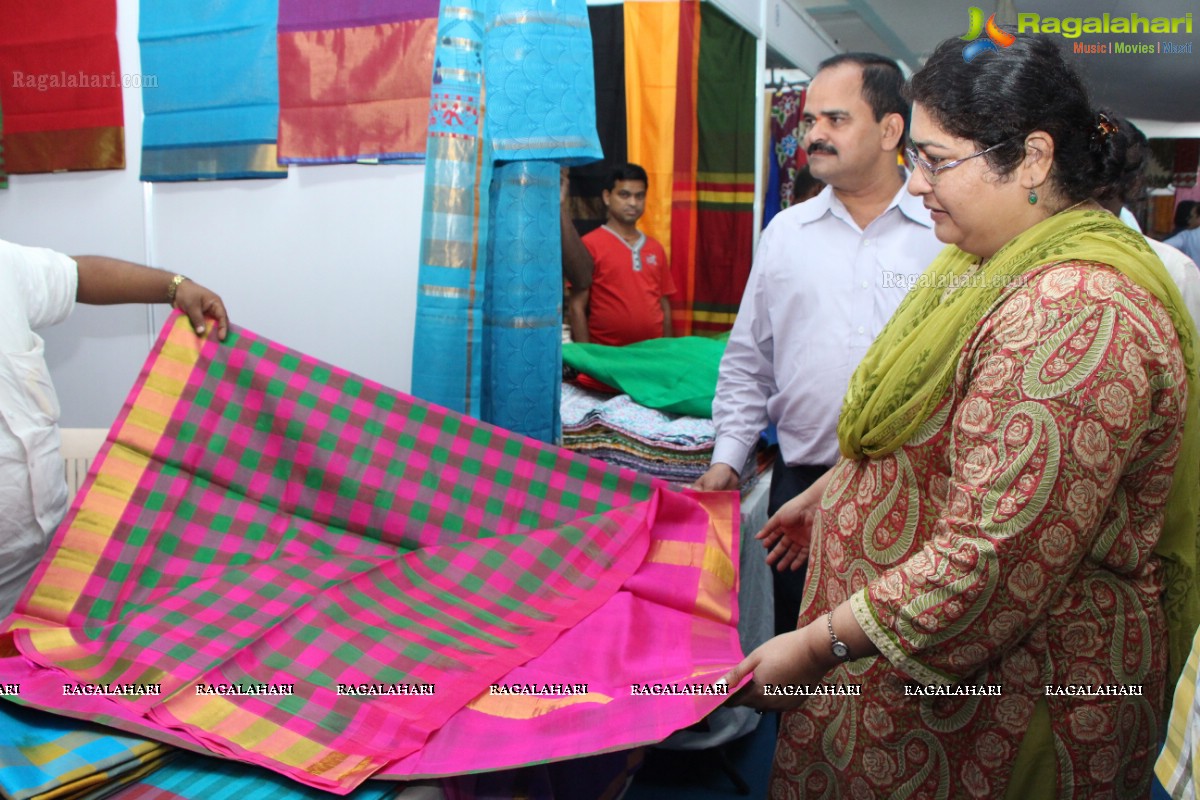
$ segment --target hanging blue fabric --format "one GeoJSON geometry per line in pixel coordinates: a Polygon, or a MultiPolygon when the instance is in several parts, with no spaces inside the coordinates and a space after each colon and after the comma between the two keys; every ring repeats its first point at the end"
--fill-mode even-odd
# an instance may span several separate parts
{"type": "Polygon", "coordinates": [[[597,134],[590,31],[585,0],[476,0],[442,7],[432,91],[413,376],[413,394],[546,442],[557,440],[561,358],[561,246],[558,221],[558,165],[586,163],[602,158],[597,134]]]}

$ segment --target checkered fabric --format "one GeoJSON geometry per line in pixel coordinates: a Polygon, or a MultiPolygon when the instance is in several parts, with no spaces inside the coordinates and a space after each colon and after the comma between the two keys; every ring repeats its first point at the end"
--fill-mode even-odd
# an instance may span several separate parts
{"type": "MultiPolygon", "coordinates": [[[[299,785],[275,773],[256,767],[186,752],[145,779],[110,796],[109,800],[328,800],[329,794],[318,789],[299,785]]],[[[348,800],[389,800],[398,796],[403,788],[394,782],[368,781],[348,795],[348,800]]]]}
{"type": "Polygon", "coordinates": [[[735,627],[736,501],[672,493],[632,473],[535,442],[396,393],[236,328],[226,343],[198,340],[182,316],[169,321],[49,552],[0,637],[0,672],[21,683],[20,702],[113,726],[154,739],[260,765],[320,789],[346,792],[374,774],[397,777],[495,769],[641,744],[696,721],[724,698],[612,699],[640,680],[714,680],[740,658],[735,627]],[[539,684],[606,685],[605,695],[542,698],[541,712],[492,702],[489,688],[514,674],[539,684]],[[432,687],[426,691],[388,696],[345,694],[344,686],[432,687]],[[500,726],[508,738],[481,756],[477,742],[500,726]],[[636,640],[624,663],[608,663],[626,635],[636,640]],[[131,686],[158,688],[159,694],[98,695],[131,686]],[[549,721],[591,727],[588,735],[545,727],[549,721]],[[673,636],[668,653],[651,637],[673,636]],[[571,635],[579,629],[594,631],[588,642],[571,635]]]}
{"type": "Polygon", "coordinates": [[[162,744],[129,736],[118,735],[107,729],[7,703],[0,703],[0,795],[9,800],[80,800],[107,795],[115,788],[135,781],[159,768],[179,752],[162,744]]]}
{"type": "Polygon", "coordinates": [[[1164,794],[1176,800],[1195,800],[1200,778],[1200,695],[1197,691],[1200,681],[1200,631],[1196,631],[1192,647],[1174,692],[1164,745],[1155,764],[1156,789],[1165,789],[1164,794]]]}

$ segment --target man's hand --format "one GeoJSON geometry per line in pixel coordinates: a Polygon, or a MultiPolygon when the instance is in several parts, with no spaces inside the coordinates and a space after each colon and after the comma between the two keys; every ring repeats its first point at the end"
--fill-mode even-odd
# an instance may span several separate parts
{"type": "Polygon", "coordinates": [[[692,484],[691,488],[702,491],[721,491],[737,489],[739,484],[739,473],[729,465],[722,463],[714,463],[699,479],[692,484]]]}
{"type": "Polygon", "coordinates": [[[826,473],[803,492],[779,508],[756,535],[768,552],[766,562],[781,572],[786,570],[797,571],[808,561],[811,545],[813,524],[820,499],[828,482],[830,473],[826,473]]]}
{"type": "Polygon", "coordinates": [[[203,286],[188,279],[180,283],[176,290],[174,306],[189,318],[197,335],[203,335],[205,331],[205,318],[210,317],[216,321],[218,339],[224,341],[227,336],[229,322],[226,310],[220,297],[215,293],[203,286]]]}
{"type": "Polygon", "coordinates": [[[78,302],[99,305],[127,303],[170,303],[188,316],[196,333],[203,336],[205,330],[205,314],[216,321],[218,337],[222,341],[226,338],[229,322],[227,313],[221,298],[215,293],[201,285],[167,271],[105,256],[73,256],[77,268],[78,282],[76,296],[78,302]]]}

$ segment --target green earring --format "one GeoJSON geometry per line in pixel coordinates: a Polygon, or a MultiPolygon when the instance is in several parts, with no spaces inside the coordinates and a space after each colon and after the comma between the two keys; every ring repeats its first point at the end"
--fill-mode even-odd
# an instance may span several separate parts
{"type": "Polygon", "coordinates": [[[1034,205],[1038,202],[1038,198],[1036,192],[1031,189],[1028,197],[1028,201],[1030,205],[1034,205]]]}

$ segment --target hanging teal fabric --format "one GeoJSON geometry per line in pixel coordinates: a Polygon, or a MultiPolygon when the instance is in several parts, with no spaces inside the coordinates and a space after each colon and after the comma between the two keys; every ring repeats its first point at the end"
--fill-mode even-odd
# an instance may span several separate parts
{"type": "Polygon", "coordinates": [[[412,383],[412,394],[469,415],[480,416],[482,320],[491,158],[482,158],[484,118],[481,106],[483,69],[482,51],[487,0],[463,0],[441,5],[431,93],[431,109],[427,145],[412,383]]]}
{"type": "Polygon", "coordinates": [[[277,136],[279,115],[277,51],[276,47],[278,0],[214,0],[202,4],[185,0],[161,0],[139,4],[142,72],[155,77],[155,87],[146,86],[142,92],[144,111],[141,181],[178,181],[256,178],[286,178],[287,168],[277,163],[277,136]]]}
{"type": "Polygon", "coordinates": [[[560,434],[561,352],[561,311],[562,295],[559,208],[559,167],[554,161],[519,161],[498,164],[492,182],[492,218],[485,314],[486,357],[483,366],[483,399],[482,418],[499,426],[553,444],[560,434]]]}
{"type": "Polygon", "coordinates": [[[595,127],[595,103],[590,33],[585,0],[474,0],[442,8],[434,67],[414,357],[413,394],[546,442],[557,438],[561,345],[561,247],[558,225],[558,164],[583,164],[602,157],[595,127]]]}

